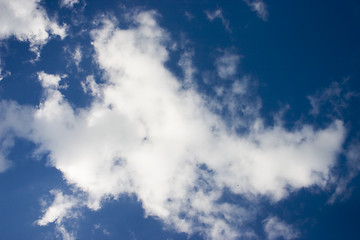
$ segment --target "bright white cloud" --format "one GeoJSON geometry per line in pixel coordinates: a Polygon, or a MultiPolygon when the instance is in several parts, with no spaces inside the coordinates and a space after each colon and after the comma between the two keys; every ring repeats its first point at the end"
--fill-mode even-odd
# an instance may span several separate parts
{"type": "Polygon", "coordinates": [[[56,22],[49,19],[44,9],[39,4],[40,0],[0,0],[0,39],[4,39],[13,36],[22,41],[29,41],[34,51],[35,47],[46,43],[51,35],[59,35],[62,39],[66,35],[64,26],[59,26],[56,22]]]}
{"type": "MultiPolygon", "coordinates": [[[[155,12],[141,12],[133,15],[133,27],[126,29],[117,28],[111,20],[104,19],[102,25],[92,32],[95,60],[104,71],[104,83],[100,85],[90,76],[83,84],[84,91],[94,96],[93,105],[84,109],[74,109],[59,90],[60,76],[39,73],[38,78],[44,88],[44,99],[38,107],[28,114],[32,119],[28,125],[32,131],[20,131],[21,135],[36,143],[39,147],[38,152],[49,152],[50,163],[60,171],[68,183],[88,196],[80,202],[93,210],[100,209],[102,200],[118,197],[122,194],[136,194],[148,216],[155,216],[179,231],[188,233],[201,232],[211,239],[232,239],[251,234],[250,229],[243,229],[243,223],[250,221],[254,215],[251,209],[219,201],[224,188],[250,199],[260,195],[268,197],[274,201],[282,199],[295,189],[317,185],[321,187],[326,185],[331,167],[335,164],[337,155],[341,149],[345,133],[343,123],[337,120],[324,129],[315,129],[307,125],[289,131],[281,126],[265,127],[259,117],[247,124],[248,134],[237,135],[213,110],[206,99],[191,87],[183,89],[180,81],[164,66],[168,56],[168,34],[156,24],[155,12]]],[[[38,224],[42,225],[63,220],[80,199],[56,192],[54,202],[44,213],[38,224]]],[[[241,96],[246,85],[244,80],[234,84],[232,91],[241,96]]]]}
{"type": "Polygon", "coordinates": [[[264,1],[262,0],[243,0],[252,10],[252,11],[256,12],[257,16],[263,20],[263,21],[267,21],[268,17],[268,14],[267,7],[264,1]]]}
{"type": "Polygon", "coordinates": [[[211,22],[218,18],[221,20],[222,24],[227,31],[230,32],[231,32],[231,30],[229,26],[230,23],[229,20],[224,17],[223,14],[222,10],[219,8],[212,12],[206,10],[205,13],[207,17],[211,22]]]}
{"type": "Polygon", "coordinates": [[[264,222],[264,229],[268,240],[275,240],[280,238],[285,240],[289,240],[298,238],[300,236],[299,235],[298,231],[294,229],[291,225],[287,224],[276,217],[268,217],[264,222]]]}
{"type": "Polygon", "coordinates": [[[60,86],[59,83],[61,80],[61,79],[66,77],[66,75],[61,75],[63,76],[58,75],[54,75],[45,73],[45,72],[42,71],[37,73],[38,74],[38,78],[42,86],[42,87],[47,88],[56,89],[60,88],[64,88],[64,86],[60,86]]]}
{"type": "Polygon", "coordinates": [[[61,0],[60,5],[60,6],[70,8],[74,7],[75,4],[79,3],[79,0],[61,0]]]}

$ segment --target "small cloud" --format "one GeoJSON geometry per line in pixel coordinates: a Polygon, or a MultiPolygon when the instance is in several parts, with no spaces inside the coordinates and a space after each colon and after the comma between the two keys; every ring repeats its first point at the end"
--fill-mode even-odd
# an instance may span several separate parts
{"type": "Polygon", "coordinates": [[[268,217],[264,222],[264,229],[268,240],[277,240],[275,239],[283,238],[284,240],[288,240],[295,239],[299,237],[299,232],[296,230],[290,225],[280,220],[279,218],[275,217],[268,217]]]}
{"type": "Polygon", "coordinates": [[[8,76],[12,75],[11,74],[11,72],[7,71],[4,72],[2,68],[0,68],[0,81],[1,81],[8,76]]]}
{"type": "MultiPolygon", "coordinates": [[[[10,150],[13,146],[14,144],[14,140],[11,136],[7,136],[0,139],[0,173],[5,171],[6,170],[11,166],[11,162],[7,159],[7,156],[9,152],[9,148],[10,150]]],[[[0,132],[2,132],[2,129],[0,129],[0,132]]]]}
{"type": "Polygon", "coordinates": [[[256,12],[257,16],[264,21],[267,21],[268,17],[268,14],[267,7],[264,1],[260,0],[243,0],[251,9],[252,11],[256,12]]]}
{"type": "Polygon", "coordinates": [[[231,30],[229,26],[229,20],[224,17],[223,14],[222,9],[219,8],[214,11],[213,12],[205,10],[205,13],[209,21],[211,21],[211,22],[218,18],[221,20],[222,24],[227,31],[230,32],[231,32],[231,30]]]}
{"type": "Polygon", "coordinates": [[[178,64],[183,71],[184,79],[184,80],[186,84],[190,84],[192,81],[193,76],[196,71],[195,67],[193,65],[192,59],[194,55],[194,52],[190,50],[191,51],[186,51],[182,54],[178,63],[178,64]]]}
{"type": "Polygon", "coordinates": [[[348,103],[351,99],[359,97],[359,93],[349,90],[349,87],[347,86],[348,78],[346,78],[340,82],[332,82],[330,86],[322,90],[317,92],[313,95],[307,97],[310,102],[311,106],[310,114],[314,116],[321,114],[326,115],[331,118],[341,118],[345,109],[348,107],[348,103]]]}
{"type": "Polygon", "coordinates": [[[80,46],[76,47],[76,48],[73,54],[72,55],[75,63],[78,68],[79,66],[79,65],[82,59],[82,52],[80,46]]]}
{"type": "Polygon", "coordinates": [[[79,3],[79,0],[63,0],[60,2],[60,6],[63,7],[69,8],[73,8],[75,4],[79,3]]]}
{"type": "Polygon", "coordinates": [[[360,171],[360,142],[357,140],[353,140],[345,151],[346,160],[347,174],[343,176],[334,179],[334,182],[336,182],[336,187],[335,191],[329,199],[327,203],[332,204],[339,200],[341,201],[346,199],[351,196],[352,190],[349,186],[349,185],[353,179],[357,176],[360,171]]]}
{"type": "Polygon", "coordinates": [[[194,17],[190,12],[186,11],[185,11],[184,15],[188,21],[191,21],[194,17]]]}
{"type": "Polygon", "coordinates": [[[77,215],[76,213],[72,211],[72,209],[79,205],[79,200],[76,198],[72,196],[64,195],[61,191],[57,190],[51,190],[50,193],[54,196],[54,200],[52,204],[44,211],[44,213],[43,217],[36,222],[39,226],[44,226],[50,223],[54,222],[58,224],[61,224],[64,218],[69,218],[69,217],[73,218],[77,215]]]}
{"type": "Polygon", "coordinates": [[[64,88],[66,86],[59,86],[59,81],[60,83],[61,79],[66,77],[66,75],[58,75],[48,74],[42,71],[37,73],[38,74],[38,78],[41,84],[44,88],[52,88],[56,89],[60,88],[64,88]]]}
{"type": "Polygon", "coordinates": [[[93,96],[97,96],[97,97],[101,96],[101,90],[99,86],[96,82],[94,78],[94,76],[90,75],[91,76],[87,76],[86,80],[81,82],[81,86],[82,86],[84,92],[87,93],[91,94],[93,96]]]}
{"type": "Polygon", "coordinates": [[[215,64],[217,71],[219,77],[223,79],[228,79],[236,75],[237,71],[237,67],[239,63],[241,57],[237,54],[232,53],[230,50],[225,50],[223,55],[215,60],[215,64]]]}
{"type": "Polygon", "coordinates": [[[109,236],[110,234],[110,233],[106,228],[102,227],[103,226],[99,223],[93,225],[94,229],[95,230],[100,230],[104,235],[109,236]]]}

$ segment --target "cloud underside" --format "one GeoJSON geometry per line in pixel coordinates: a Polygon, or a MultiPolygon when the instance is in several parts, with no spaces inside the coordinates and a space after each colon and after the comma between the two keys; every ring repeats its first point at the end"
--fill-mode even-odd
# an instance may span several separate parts
{"type": "MultiPolygon", "coordinates": [[[[316,130],[308,125],[289,131],[279,125],[264,127],[260,117],[247,124],[248,134],[240,135],[230,130],[221,117],[214,113],[207,100],[192,87],[183,88],[182,83],[164,66],[169,57],[166,46],[169,40],[166,32],[157,25],[154,12],[142,12],[133,16],[134,27],[120,30],[110,19],[104,19],[103,24],[91,32],[95,54],[94,59],[104,72],[104,82],[98,85],[91,75],[83,84],[84,90],[94,98],[91,107],[83,109],[74,109],[60,91],[61,76],[51,75],[41,72],[37,75],[44,89],[44,99],[38,108],[22,107],[14,103],[9,107],[4,101],[0,107],[8,113],[7,120],[0,125],[1,136],[13,134],[30,140],[39,145],[38,153],[48,153],[50,163],[62,173],[67,182],[83,193],[66,196],[55,191],[55,200],[37,223],[43,225],[54,222],[63,230],[61,223],[75,208],[86,207],[96,210],[101,208],[102,201],[125,194],[136,194],[148,216],[155,216],[178,231],[191,234],[197,231],[212,239],[234,239],[253,235],[252,230],[242,227],[254,217],[251,209],[220,200],[224,189],[250,200],[265,196],[274,202],[284,198],[291,192],[300,188],[314,186],[324,187],[329,177],[329,171],[334,165],[344,139],[345,131],[342,122],[337,120],[325,128],[316,130]],[[23,114],[30,129],[23,129],[23,123],[10,121],[17,114],[23,114]]],[[[0,150],[5,159],[9,145],[2,139],[0,150]]]]}

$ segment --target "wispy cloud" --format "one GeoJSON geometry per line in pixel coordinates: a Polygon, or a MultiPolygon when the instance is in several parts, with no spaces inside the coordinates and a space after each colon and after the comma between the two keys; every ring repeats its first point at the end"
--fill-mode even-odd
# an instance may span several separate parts
{"type": "Polygon", "coordinates": [[[221,20],[222,24],[226,30],[227,31],[231,33],[230,24],[229,20],[224,17],[223,14],[222,9],[219,8],[214,11],[213,12],[205,10],[205,13],[207,17],[211,22],[218,18],[219,19],[221,20]]]}
{"type": "Polygon", "coordinates": [[[325,115],[332,118],[337,118],[342,117],[344,111],[348,106],[349,101],[355,98],[359,98],[359,94],[355,92],[350,90],[347,83],[349,79],[345,77],[343,81],[336,82],[332,82],[330,86],[325,88],[321,91],[316,92],[314,95],[308,96],[308,98],[312,107],[310,114],[316,116],[320,114],[325,115]],[[331,109],[331,111],[328,110],[331,109]]]}
{"type": "Polygon", "coordinates": [[[280,238],[285,240],[289,240],[298,238],[300,233],[296,230],[290,225],[280,220],[279,218],[275,217],[268,217],[264,222],[264,229],[268,240],[275,240],[280,238]]]}
{"type": "Polygon", "coordinates": [[[252,11],[256,12],[257,16],[263,20],[263,21],[267,21],[268,17],[268,12],[267,7],[264,1],[262,0],[243,0],[252,10],[252,11]]]}
{"type": "Polygon", "coordinates": [[[218,76],[223,79],[228,79],[234,77],[237,73],[238,64],[239,64],[241,56],[235,53],[232,53],[231,49],[228,49],[224,50],[223,55],[219,57],[215,60],[215,64],[217,71],[218,76]]]}
{"type": "Polygon", "coordinates": [[[7,71],[3,71],[3,70],[0,66],[0,81],[1,81],[5,78],[11,75],[11,72],[7,71]]]}

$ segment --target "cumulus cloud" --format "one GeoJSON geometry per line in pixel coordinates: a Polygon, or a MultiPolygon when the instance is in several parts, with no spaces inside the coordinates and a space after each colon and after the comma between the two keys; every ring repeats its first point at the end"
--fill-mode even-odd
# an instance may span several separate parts
{"type": "Polygon", "coordinates": [[[300,236],[299,235],[298,231],[294,229],[291,225],[287,224],[276,217],[268,217],[264,222],[264,229],[267,236],[267,239],[271,240],[275,240],[281,238],[285,240],[289,240],[298,238],[300,236]]]}
{"type": "Polygon", "coordinates": [[[51,35],[57,35],[63,38],[66,36],[66,30],[64,26],[61,26],[47,16],[46,12],[40,5],[40,0],[0,0],[0,20],[1,24],[0,29],[0,39],[5,39],[13,36],[21,41],[26,41],[30,42],[30,46],[33,51],[37,52],[39,46],[45,44],[51,35]]]}
{"type": "MultiPolygon", "coordinates": [[[[206,98],[191,87],[183,88],[181,82],[168,69],[165,64],[169,57],[168,51],[169,35],[157,24],[155,11],[134,13],[132,27],[125,29],[118,28],[112,20],[106,18],[91,34],[95,51],[94,60],[104,72],[104,83],[98,85],[93,77],[89,77],[83,84],[84,91],[94,96],[92,104],[87,108],[74,109],[61,92],[61,77],[40,72],[38,78],[44,89],[44,98],[37,108],[23,112],[32,120],[27,124],[32,131],[18,131],[20,135],[36,143],[40,148],[36,151],[47,153],[51,164],[61,172],[68,183],[84,194],[80,199],[76,193],[71,197],[55,191],[55,199],[37,223],[43,226],[51,222],[62,222],[73,208],[86,206],[94,210],[100,209],[104,200],[117,198],[122,194],[135,194],[141,202],[147,216],[154,216],[178,231],[190,234],[198,232],[211,239],[234,239],[253,235],[252,231],[244,227],[255,215],[252,209],[221,200],[224,189],[248,199],[264,196],[272,201],[279,201],[296,189],[313,186],[324,187],[328,181],[330,168],[336,163],[337,155],[341,149],[345,134],[343,123],[338,120],[320,130],[306,124],[290,131],[278,125],[266,127],[259,116],[246,125],[248,132],[242,135],[235,132],[221,116],[215,113],[206,98]]],[[[235,82],[232,90],[235,94],[242,95],[246,86],[244,81],[235,82]]],[[[14,104],[15,109],[20,107],[14,104]]]]}
{"type": "Polygon", "coordinates": [[[268,17],[268,14],[267,7],[264,1],[260,0],[243,0],[251,9],[252,11],[256,12],[257,16],[264,21],[267,21],[268,17]]]}
{"type": "Polygon", "coordinates": [[[222,9],[219,8],[212,12],[206,10],[205,13],[207,17],[211,22],[218,18],[221,20],[222,24],[226,30],[226,31],[231,32],[231,30],[229,26],[230,23],[228,19],[226,19],[223,15],[222,9]]]}

